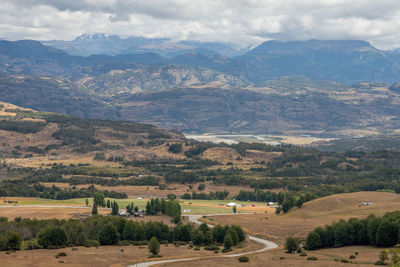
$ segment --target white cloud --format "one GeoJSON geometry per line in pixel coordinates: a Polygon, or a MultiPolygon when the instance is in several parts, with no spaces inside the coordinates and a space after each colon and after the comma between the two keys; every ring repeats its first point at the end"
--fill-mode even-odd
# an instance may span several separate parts
{"type": "Polygon", "coordinates": [[[360,39],[368,41],[382,49],[400,47],[400,31],[397,30],[400,25],[400,7],[397,0],[281,0],[166,0],[85,0],[76,1],[54,0],[2,0],[0,4],[0,37],[7,39],[22,39],[27,38],[43,40],[50,39],[71,39],[83,33],[101,32],[126,36],[167,37],[177,39],[191,39],[205,41],[221,41],[245,45],[270,39],[294,40],[315,38],[320,39],[360,39]]]}

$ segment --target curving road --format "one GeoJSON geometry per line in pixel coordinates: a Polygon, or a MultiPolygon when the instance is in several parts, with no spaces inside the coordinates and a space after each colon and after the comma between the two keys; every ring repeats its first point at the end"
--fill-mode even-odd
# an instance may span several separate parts
{"type": "MultiPolygon", "coordinates": [[[[225,255],[217,256],[220,257],[238,257],[251,254],[263,252],[267,250],[273,249],[279,247],[276,243],[269,241],[265,239],[259,238],[252,236],[248,235],[249,239],[262,244],[265,246],[263,248],[255,251],[238,253],[234,254],[225,255]]],[[[176,262],[188,261],[202,259],[204,258],[200,257],[196,257],[194,258],[175,259],[165,260],[160,260],[144,262],[133,265],[129,265],[129,267],[149,267],[156,264],[176,262]]],[[[190,221],[197,224],[203,223],[198,220],[204,216],[205,215],[187,215],[190,221]]],[[[233,214],[208,214],[205,216],[216,216],[231,215],[235,215],[233,214]]],[[[208,224],[212,229],[213,225],[208,224]]],[[[242,215],[240,214],[234,214],[237,215],[242,215]]]]}

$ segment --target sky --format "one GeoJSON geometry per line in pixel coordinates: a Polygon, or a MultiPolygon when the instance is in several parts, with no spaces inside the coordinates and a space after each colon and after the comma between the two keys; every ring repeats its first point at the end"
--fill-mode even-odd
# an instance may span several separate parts
{"type": "Polygon", "coordinates": [[[241,46],[253,45],[267,40],[348,39],[356,39],[368,41],[380,49],[400,48],[400,5],[398,0],[248,0],[107,0],[0,0],[0,38],[11,40],[27,39],[44,40],[71,40],[84,33],[97,33],[116,34],[122,37],[137,36],[153,38],[170,38],[174,40],[186,40],[226,42],[241,46]]]}

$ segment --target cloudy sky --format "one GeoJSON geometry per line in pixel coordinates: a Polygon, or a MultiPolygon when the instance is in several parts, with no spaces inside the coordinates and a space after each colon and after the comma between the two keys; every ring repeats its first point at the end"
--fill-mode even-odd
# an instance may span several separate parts
{"type": "Polygon", "coordinates": [[[287,40],[322,39],[362,39],[370,42],[378,48],[385,49],[400,47],[400,4],[397,0],[241,0],[50,0],[0,0],[0,38],[12,40],[21,39],[31,39],[44,40],[57,39],[70,40],[84,33],[99,33],[116,34],[123,36],[165,37],[180,40],[188,39],[203,41],[217,41],[230,42],[240,45],[254,44],[271,39],[287,40]]]}

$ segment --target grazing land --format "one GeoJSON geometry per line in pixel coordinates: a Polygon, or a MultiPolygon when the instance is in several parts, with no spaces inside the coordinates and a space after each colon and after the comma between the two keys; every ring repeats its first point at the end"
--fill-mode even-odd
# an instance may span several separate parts
{"type": "Polygon", "coordinates": [[[372,213],[381,217],[384,213],[398,210],[400,206],[400,194],[381,192],[355,192],[357,193],[338,194],[318,199],[305,203],[301,209],[294,208],[286,214],[282,215],[277,215],[273,213],[235,216],[218,216],[212,217],[213,221],[210,223],[217,224],[225,224],[229,223],[241,225],[248,233],[257,236],[261,236],[275,240],[282,244],[287,236],[293,236],[305,239],[308,233],[318,226],[324,226],[343,219],[353,218],[365,218],[372,213]],[[365,201],[369,201],[374,203],[369,206],[365,206],[361,203],[365,201]]]}
{"type": "MultiPolygon", "coordinates": [[[[73,248],[69,247],[60,249],[43,249],[31,251],[27,250],[18,251],[7,254],[3,252],[0,255],[0,262],[6,266],[21,266],[25,267],[70,266],[78,267],[95,266],[120,266],[121,258],[121,250],[123,250],[122,259],[122,266],[129,264],[135,264],[136,262],[151,261],[149,258],[150,254],[146,246],[114,246],[84,247],[79,246],[73,248]],[[54,257],[61,252],[66,252],[67,256],[63,257],[54,257]]],[[[160,245],[160,253],[163,257],[174,258],[201,257],[215,257],[216,254],[212,251],[208,251],[203,249],[196,251],[187,245],[176,246],[173,244],[160,245]]],[[[260,244],[251,241],[247,241],[242,244],[241,248],[234,249],[234,253],[256,250],[260,248],[260,244]]]]}

